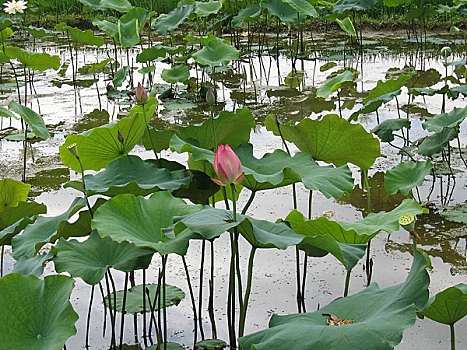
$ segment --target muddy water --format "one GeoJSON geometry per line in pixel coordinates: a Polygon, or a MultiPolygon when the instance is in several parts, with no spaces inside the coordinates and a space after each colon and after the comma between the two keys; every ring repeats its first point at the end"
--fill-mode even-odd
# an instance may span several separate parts
{"type": "MultiPolygon", "coordinates": [[[[303,73],[303,79],[295,88],[293,79],[286,79],[292,70],[292,61],[283,54],[277,58],[263,54],[260,58],[255,53],[234,64],[237,72],[247,71],[248,78],[245,87],[238,73],[219,73],[219,100],[225,109],[232,110],[246,104],[261,122],[268,113],[274,113],[287,122],[337,111],[337,98],[324,103],[313,98],[314,88],[325,82],[329,73],[345,66],[351,66],[360,71],[355,91],[342,100],[351,106],[355,98],[375,86],[378,79],[384,79],[389,68],[411,65],[418,69],[436,69],[443,75],[444,67],[435,53],[449,42],[439,38],[431,40],[426,50],[417,51],[415,43],[385,35],[375,35],[366,42],[363,59],[357,50],[346,49],[346,61],[339,60],[333,70],[321,71],[323,65],[343,55],[343,41],[320,38],[315,43],[320,50],[310,56],[317,59],[295,61],[295,68],[303,73]]],[[[100,74],[98,85],[101,96],[101,106],[109,114],[93,112],[99,106],[96,85],[76,90],[71,85],[53,86],[52,80],[67,81],[71,80],[71,66],[62,77],[54,72],[37,73],[34,78],[36,95],[29,99],[30,106],[42,114],[47,125],[52,126],[53,138],[32,144],[33,162],[28,151],[28,180],[33,186],[31,193],[35,200],[47,205],[49,215],[56,215],[64,211],[79,193],[71,189],[63,190],[62,186],[69,178],[76,179],[76,174],[61,165],[58,148],[68,134],[112,121],[128,112],[128,106],[120,100],[108,99],[105,92],[110,81],[108,75],[100,74]]],[[[295,255],[293,249],[283,250],[261,250],[257,253],[251,299],[246,328],[248,333],[267,327],[269,317],[274,313],[284,314],[296,312],[295,291],[295,255]]],[[[444,221],[435,211],[419,219],[417,230],[422,236],[421,248],[432,257],[430,293],[434,294],[447,287],[467,280],[466,245],[466,226],[444,221]]],[[[391,235],[381,234],[374,239],[372,245],[374,264],[373,280],[383,287],[401,283],[406,277],[411,263],[410,244],[407,233],[400,231],[391,235]]],[[[345,270],[334,257],[309,258],[306,298],[307,311],[313,311],[343,294],[345,270]]],[[[192,349],[193,335],[192,313],[181,259],[173,255],[170,259],[167,283],[177,285],[188,295],[178,306],[169,308],[169,338],[192,349]]],[[[355,220],[363,217],[367,201],[359,187],[359,172],[354,168],[357,189],[350,197],[335,201],[315,192],[313,196],[313,217],[321,216],[324,211],[330,211],[336,220],[355,220]]],[[[416,325],[407,330],[398,349],[446,349],[449,345],[449,328],[428,320],[417,320],[416,325]]],[[[228,339],[225,320],[229,251],[227,237],[223,236],[215,242],[216,286],[215,307],[219,339],[228,339]]],[[[248,213],[258,218],[274,220],[285,217],[292,208],[291,187],[258,193],[248,213]]],[[[390,210],[401,198],[387,198],[378,189],[383,187],[381,172],[397,164],[401,160],[392,147],[382,144],[382,153],[388,157],[378,159],[371,172],[372,202],[375,210],[390,210]]],[[[85,324],[90,288],[78,279],[72,297],[73,306],[80,316],[77,326],[78,334],[67,341],[68,350],[84,348],[85,324]]],[[[21,178],[22,164],[21,143],[0,140],[0,177],[21,178]]],[[[423,135],[421,117],[440,113],[441,99],[437,97],[417,97],[411,104],[412,131],[410,136],[415,139],[423,135]]],[[[168,111],[161,107],[155,125],[178,125],[202,121],[207,115],[206,105],[190,110],[168,111]]],[[[102,336],[102,307],[99,293],[95,293],[91,330],[91,349],[106,349],[109,343],[102,336]]],[[[263,127],[259,127],[250,135],[257,157],[282,147],[281,142],[263,127]]],[[[196,294],[199,286],[198,272],[201,243],[195,240],[190,246],[187,258],[196,294]]],[[[79,66],[107,58],[106,50],[85,48],[78,52],[79,66]]],[[[456,184],[450,204],[463,203],[467,197],[466,176],[462,173],[456,175],[456,184]]],[[[64,41],[38,43],[39,48],[60,56],[63,62],[70,58],[64,41]]],[[[358,292],[366,286],[362,260],[353,270],[349,294],[358,292]]],[[[207,263],[203,288],[204,303],[203,314],[205,335],[209,338],[211,334],[206,310],[208,269],[207,263]]],[[[396,103],[392,102],[379,109],[380,120],[398,117],[396,103]]],[[[466,319],[456,324],[458,348],[467,343],[466,319]]],[[[308,192],[298,186],[298,208],[307,213],[308,192]]],[[[160,260],[156,255],[148,272],[148,283],[156,282],[160,260]]],[[[134,342],[132,316],[125,319],[125,341],[130,344],[134,342]]],[[[375,115],[360,117],[359,121],[368,131],[377,125],[375,115]]],[[[247,244],[241,244],[241,266],[246,269],[249,250],[247,244]]],[[[442,199],[438,183],[430,199],[437,206],[442,199]]],[[[431,184],[428,180],[420,189],[421,201],[426,200],[431,184]]],[[[466,106],[463,97],[453,102],[448,100],[448,109],[466,106]]],[[[186,156],[164,151],[163,156],[186,162],[186,156]]],[[[3,106],[16,97],[15,92],[0,95],[3,106]]],[[[138,145],[133,152],[144,158],[152,157],[138,145]]],[[[123,274],[114,272],[118,289],[123,288],[123,274]]],[[[156,64],[156,77],[170,65],[160,62],[156,64]]],[[[358,102],[353,108],[342,110],[345,118],[358,108],[358,102]]],[[[464,146],[467,139],[465,122],[460,136],[464,146]]],[[[405,92],[398,98],[401,106],[408,104],[405,92]]],[[[248,193],[241,194],[240,207],[247,201],[248,193]]],[[[46,274],[55,273],[51,262],[46,269],[46,274]]],[[[10,120],[3,119],[2,128],[10,127],[10,120]]],[[[14,261],[7,255],[7,266],[10,270],[14,261]]],[[[462,165],[456,157],[453,166],[462,169],[462,165]]],[[[126,55],[121,52],[121,64],[126,65],[126,55]]],[[[18,122],[12,122],[11,127],[21,128],[18,122]]],[[[141,76],[136,73],[134,81],[141,81],[141,76]]],[[[143,321],[139,316],[139,331],[143,321]]],[[[210,258],[207,249],[206,262],[210,258]]]]}

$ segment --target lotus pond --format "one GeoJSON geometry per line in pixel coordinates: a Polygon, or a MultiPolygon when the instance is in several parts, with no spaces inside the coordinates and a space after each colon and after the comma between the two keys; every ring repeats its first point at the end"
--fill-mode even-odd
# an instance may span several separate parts
{"type": "MultiPolygon", "coordinates": [[[[335,5],[296,0],[182,2],[168,14],[159,14],[123,1],[82,1],[85,10],[93,12],[95,30],[83,30],[59,22],[53,30],[31,26],[22,13],[0,18],[2,38],[0,96],[0,231],[1,259],[0,302],[0,349],[294,349],[463,349],[467,343],[467,270],[466,55],[465,32],[456,27],[445,33],[431,33],[415,27],[412,32],[379,33],[360,30],[358,16],[377,1],[340,1],[335,5]],[[326,17],[331,30],[314,30],[311,20],[326,17]]],[[[463,1],[457,1],[452,11],[463,11],[463,1]]]]}

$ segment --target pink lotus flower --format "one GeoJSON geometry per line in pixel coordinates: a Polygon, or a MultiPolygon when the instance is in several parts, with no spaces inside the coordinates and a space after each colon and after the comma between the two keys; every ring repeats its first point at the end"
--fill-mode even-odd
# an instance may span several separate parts
{"type": "Polygon", "coordinates": [[[142,105],[146,104],[146,103],[148,100],[148,95],[146,91],[141,84],[139,82],[136,90],[136,100],[137,104],[142,105]]]}
{"type": "Polygon", "coordinates": [[[242,172],[242,165],[239,159],[233,150],[227,145],[219,145],[215,155],[214,164],[214,169],[220,180],[215,179],[211,178],[212,181],[221,186],[232,184],[237,184],[242,181],[244,176],[244,172],[242,172]]]}

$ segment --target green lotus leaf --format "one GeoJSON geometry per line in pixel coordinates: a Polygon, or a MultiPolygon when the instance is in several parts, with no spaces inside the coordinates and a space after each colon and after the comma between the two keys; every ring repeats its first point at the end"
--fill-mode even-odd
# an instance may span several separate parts
{"type": "Polygon", "coordinates": [[[457,128],[464,120],[467,116],[467,107],[465,108],[454,108],[451,112],[447,113],[443,113],[435,116],[429,119],[422,124],[423,128],[428,131],[435,132],[439,133],[443,131],[444,128],[457,128]]]}
{"type": "Polygon", "coordinates": [[[207,17],[212,14],[217,14],[222,7],[222,2],[220,1],[210,0],[206,2],[199,1],[195,1],[195,9],[194,11],[196,15],[200,18],[207,17]]]}
{"type": "MultiPolygon", "coordinates": [[[[253,115],[248,108],[237,109],[236,112],[222,111],[217,118],[214,118],[214,127],[216,140],[218,145],[223,144],[227,144],[233,149],[234,149],[243,143],[247,143],[249,140],[251,130],[256,126],[255,119],[253,115]]],[[[179,131],[179,138],[186,140],[195,140],[198,146],[207,149],[215,149],[212,120],[208,119],[201,124],[184,127],[181,127],[179,131]]]]}
{"type": "Polygon", "coordinates": [[[46,206],[43,204],[39,204],[35,202],[19,202],[18,206],[14,207],[8,207],[0,214],[0,245],[11,245],[11,238],[20,232],[29,224],[35,221],[34,215],[46,213],[46,206]]]}
{"type": "Polygon", "coordinates": [[[33,70],[46,71],[44,70],[51,69],[58,70],[60,67],[60,60],[59,56],[52,56],[46,53],[37,53],[21,49],[22,48],[11,46],[4,46],[4,53],[9,57],[17,60],[29,68],[33,70]]]}
{"type": "Polygon", "coordinates": [[[12,246],[13,250],[11,255],[17,260],[21,257],[33,257],[40,249],[44,244],[54,242],[59,236],[58,231],[58,227],[61,221],[67,220],[75,213],[85,205],[85,200],[82,198],[76,198],[65,212],[55,217],[51,217],[39,216],[34,223],[29,225],[24,229],[23,233],[12,238],[12,246]]]}
{"type": "Polygon", "coordinates": [[[237,28],[241,27],[244,23],[245,22],[250,22],[261,14],[261,7],[258,3],[255,3],[248,5],[240,10],[237,15],[232,18],[232,25],[237,28]]]}
{"type": "Polygon", "coordinates": [[[13,20],[11,18],[3,16],[1,16],[0,19],[0,30],[7,29],[5,28],[12,26],[10,25],[14,24],[13,20]]]}
{"type": "Polygon", "coordinates": [[[185,65],[178,65],[168,69],[164,69],[161,74],[161,78],[168,83],[173,84],[175,84],[179,82],[182,83],[186,81],[189,77],[189,67],[185,65]]]}
{"type": "Polygon", "coordinates": [[[218,39],[212,40],[205,46],[200,50],[192,55],[192,56],[197,63],[204,65],[216,66],[225,65],[229,64],[230,61],[238,59],[239,55],[239,51],[234,47],[225,43],[223,40],[218,39]]]}
{"type": "Polygon", "coordinates": [[[291,26],[291,25],[296,23],[298,19],[297,11],[293,7],[286,3],[281,0],[262,0],[262,6],[266,8],[269,14],[277,16],[281,21],[286,23],[287,26],[291,26]]]}
{"type": "Polygon", "coordinates": [[[237,221],[233,222],[233,212],[226,210],[213,208],[209,206],[205,206],[201,211],[177,219],[177,222],[173,228],[173,232],[177,233],[182,232],[188,229],[206,239],[211,239],[219,236],[227,231],[237,227],[239,232],[251,245],[257,248],[272,248],[285,249],[290,246],[296,245],[302,241],[303,236],[296,233],[284,223],[274,223],[267,221],[254,219],[248,216],[237,214],[237,221]]]}
{"type": "Polygon", "coordinates": [[[94,45],[99,47],[103,45],[104,43],[104,38],[101,36],[96,36],[93,31],[89,29],[84,31],[74,27],[68,26],[66,26],[65,29],[68,34],[72,40],[78,43],[90,45],[94,45]]]}
{"type": "Polygon", "coordinates": [[[393,7],[403,5],[410,4],[411,2],[411,0],[384,0],[384,5],[389,7],[393,7]]]}
{"type": "Polygon", "coordinates": [[[154,46],[147,48],[143,49],[141,53],[139,53],[136,57],[136,61],[140,63],[144,63],[149,62],[155,60],[159,58],[163,58],[166,56],[167,50],[162,47],[154,46]]]}
{"type": "Polygon", "coordinates": [[[6,108],[1,106],[0,107],[0,116],[3,117],[17,119],[19,119],[18,116],[6,108]]]}
{"type": "Polygon", "coordinates": [[[150,19],[150,15],[149,11],[141,7],[133,7],[121,17],[120,17],[119,21],[123,23],[127,23],[132,21],[136,19],[139,27],[138,28],[138,34],[142,31],[149,20],[150,19]]]}
{"type": "Polygon", "coordinates": [[[142,113],[136,113],[132,116],[123,118],[117,122],[92,129],[81,134],[67,136],[64,145],[60,146],[60,156],[63,164],[79,173],[81,171],[79,163],[75,156],[67,149],[68,146],[76,143],[78,151],[84,170],[99,170],[107,165],[113,160],[123,156],[133,148],[139,140],[146,129],[146,124],[142,113]],[[118,131],[123,135],[123,145],[118,138],[118,131]]]}
{"type": "Polygon", "coordinates": [[[341,20],[338,18],[336,18],[336,21],[342,30],[350,36],[354,36],[356,35],[356,31],[354,26],[350,18],[348,17],[347,17],[342,20],[341,20]]]}
{"type": "Polygon", "coordinates": [[[169,148],[170,140],[176,131],[170,128],[167,128],[162,130],[158,130],[152,127],[149,127],[149,133],[144,133],[142,140],[143,145],[146,150],[152,150],[154,146],[154,151],[158,153],[169,148]],[[149,139],[148,134],[152,140],[149,139]]]}
{"type": "Polygon", "coordinates": [[[449,88],[448,92],[448,96],[452,99],[457,99],[461,93],[464,97],[467,97],[467,85],[465,84],[463,85],[461,85],[449,88]]]}
{"type": "Polygon", "coordinates": [[[130,67],[128,66],[124,66],[121,68],[116,72],[112,81],[113,84],[116,88],[121,86],[126,79],[130,70],[130,67]]]}
{"type": "Polygon", "coordinates": [[[460,284],[450,287],[438,293],[428,301],[426,308],[417,314],[422,317],[427,317],[437,322],[448,325],[453,325],[467,315],[467,284],[461,283],[460,284]]]}
{"type": "Polygon", "coordinates": [[[305,0],[283,0],[283,2],[289,5],[301,14],[307,16],[314,17],[318,17],[318,13],[315,8],[309,1],[305,0]]]}
{"type": "Polygon", "coordinates": [[[12,100],[9,104],[9,109],[14,112],[18,114],[29,126],[36,136],[41,138],[46,139],[50,138],[50,133],[49,133],[41,116],[29,108],[19,104],[12,100]]]}
{"type": "MultiPolygon", "coordinates": [[[[144,161],[136,155],[129,155],[124,157],[116,159],[109,164],[104,171],[94,175],[85,175],[85,181],[88,195],[94,195],[98,194],[112,197],[124,193],[130,193],[139,196],[145,196],[151,193],[161,190],[167,190],[171,192],[180,188],[181,186],[189,184],[191,179],[190,173],[183,170],[171,171],[167,169],[158,167],[152,160],[144,161]]],[[[64,186],[74,188],[80,191],[83,191],[82,181],[70,181],[64,186]]]]}
{"type": "Polygon", "coordinates": [[[74,281],[70,277],[57,275],[48,276],[41,280],[34,276],[12,273],[0,279],[0,350],[22,350],[26,349],[43,350],[58,350],[62,349],[67,339],[76,334],[75,322],[78,320],[78,316],[74,311],[69,300],[73,287],[74,281]]]}
{"type": "Polygon", "coordinates": [[[127,0],[100,0],[101,4],[101,6],[108,9],[112,9],[121,12],[125,12],[130,11],[132,7],[131,3],[127,0]]]}
{"type": "Polygon", "coordinates": [[[191,180],[189,184],[185,185],[178,189],[172,192],[174,197],[185,198],[196,204],[208,204],[209,199],[219,191],[220,187],[212,181],[210,177],[201,171],[195,170],[188,170],[191,175],[191,180]]]}
{"type": "Polygon", "coordinates": [[[428,298],[429,277],[425,269],[426,260],[420,253],[415,252],[411,270],[405,282],[381,290],[376,283],[372,283],[369,287],[358,293],[351,296],[335,300],[326,306],[314,312],[281,316],[273,315],[269,323],[270,328],[239,338],[239,345],[244,349],[271,350],[282,349],[285,343],[290,350],[315,349],[331,349],[335,350],[362,349],[392,349],[401,341],[404,330],[415,323],[415,306],[423,308],[428,298]],[[328,318],[327,314],[332,314],[339,318],[351,321],[353,323],[337,326],[333,326],[326,323],[328,318]]]}
{"type": "Polygon", "coordinates": [[[370,132],[375,133],[382,142],[389,142],[393,141],[395,137],[393,133],[395,131],[397,131],[405,127],[408,128],[411,126],[410,120],[400,118],[396,119],[388,119],[382,122],[377,126],[370,132]]]}
{"type": "Polygon", "coordinates": [[[61,238],[55,247],[56,251],[56,255],[54,259],[55,269],[58,273],[67,272],[73,277],[79,277],[85,282],[90,285],[95,285],[100,282],[109,268],[113,268],[120,271],[129,272],[138,269],[146,269],[150,264],[154,250],[147,248],[141,248],[127,242],[118,243],[107,237],[102,239],[95,230],[86,241],[81,242],[74,240],[67,241],[61,238]]]}
{"type": "Polygon", "coordinates": [[[334,13],[339,14],[352,10],[353,11],[360,11],[369,10],[373,8],[379,0],[339,0],[332,8],[334,13]]]}
{"type": "MultiPolygon", "coordinates": [[[[102,71],[108,64],[108,63],[112,61],[112,58],[108,58],[106,59],[101,61],[97,63],[95,63],[87,64],[78,68],[78,73],[83,74],[85,74],[94,73],[98,71],[102,71]]],[[[100,111],[99,109],[95,109],[93,112],[97,114],[107,113],[108,115],[108,112],[104,110],[100,111]]]]}
{"type": "Polygon", "coordinates": [[[0,179],[0,214],[8,207],[14,207],[18,206],[19,202],[25,202],[27,199],[31,185],[12,179],[7,178],[5,179],[0,179]]]}
{"type": "Polygon", "coordinates": [[[120,20],[118,22],[118,37],[121,44],[122,48],[128,48],[132,47],[136,45],[140,42],[140,38],[139,23],[137,17],[128,21],[124,21],[120,20]]]}
{"type": "Polygon", "coordinates": [[[441,75],[436,68],[431,68],[426,70],[418,70],[412,73],[411,77],[406,83],[407,89],[416,88],[423,88],[432,86],[436,84],[441,81],[441,75]]]}
{"type": "Polygon", "coordinates": [[[180,24],[184,22],[190,15],[194,9],[194,5],[183,5],[175,8],[167,14],[162,14],[153,22],[152,27],[157,33],[164,36],[167,32],[172,31],[178,28],[180,24]]]}
{"type": "MultiPolygon", "coordinates": [[[[289,214],[285,220],[295,232],[306,237],[299,246],[306,245],[310,245],[318,248],[330,253],[340,261],[348,271],[351,271],[353,268],[364,255],[366,251],[366,244],[348,244],[343,238],[347,233],[337,222],[329,220],[323,216],[313,220],[306,220],[302,214],[295,209],[289,214]]],[[[353,233],[348,234],[353,235],[353,233]]]]}
{"type": "Polygon", "coordinates": [[[24,28],[29,32],[30,36],[31,35],[35,38],[41,38],[45,37],[50,36],[56,37],[56,35],[53,31],[40,27],[40,28],[33,26],[29,26],[24,28]]]}
{"type": "MultiPolygon", "coordinates": [[[[136,285],[128,290],[126,297],[125,312],[130,314],[143,312],[143,285],[136,285]]],[[[185,293],[178,287],[166,284],[165,287],[165,303],[166,307],[179,304],[185,297],[185,293]]],[[[159,300],[155,296],[158,288],[158,284],[146,284],[145,286],[148,291],[149,289],[149,299],[146,291],[144,294],[146,299],[146,312],[150,312],[150,305],[155,301],[155,310],[159,310],[159,300]]],[[[119,289],[116,294],[116,310],[121,313],[123,309],[123,297],[124,291],[119,289]]],[[[109,295],[111,296],[112,309],[115,309],[114,304],[114,292],[109,295]]],[[[160,301],[161,309],[163,308],[163,300],[160,301]]],[[[106,295],[105,301],[107,306],[108,302],[108,298],[106,295]]],[[[162,295],[162,284],[160,290],[162,295]]]]}
{"type": "Polygon", "coordinates": [[[185,348],[181,345],[177,343],[173,342],[165,342],[167,343],[162,343],[148,347],[147,350],[157,350],[166,348],[168,350],[185,350],[185,348]]]}
{"type": "Polygon", "coordinates": [[[413,188],[423,184],[427,175],[431,173],[433,165],[430,159],[426,161],[410,162],[403,162],[387,171],[385,175],[384,186],[387,192],[392,195],[399,191],[404,195],[408,195],[413,188]]]}
{"type": "Polygon", "coordinates": [[[449,141],[453,140],[458,136],[458,131],[452,128],[444,128],[442,131],[429,136],[423,138],[418,147],[418,154],[425,156],[432,156],[439,153],[448,145],[449,141]]]}
{"type": "Polygon", "coordinates": [[[53,256],[54,256],[52,250],[47,253],[41,254],[29,258],[25,257],[21,257],[17,260],[13,269],[12,273],[20,273],[24,275],[31,275],[39,277],[43,274],[44,268],[48,261],[52,260],[53,256]]]}
{"type": "MultiPolygon", "coordinates": [[[[359,124],[352,124],[334,114],[324,116],[321,120],[304,119],[296,125],[281,125],[280,129],[285,139],[293,143],[303,152],[308,152],[316,161],[320,160],[340,166],[344,165],[349,162],[354,164],[364,169],[369,169],[380,154],[380,146],[379,141],[370,134],[359,124]]],[[[273,117],[269,115],[266,119],[265,124],[268,130],[273,131],[275,135],[279,135],[279,131],[273,117]]]]}
{"type": "Polygon", "coordinates": [[[443,208],[440,214],[444,218],[450,221],[467,224],[467,204],[459,204],[455,206],[443,208]]]}
{"type": "Polygon", "coordinates": [[[218,339],[206,339],[201,341],[200,341],[195,344],[195,348],[199,350],[220,350],[226,348],[227,348],[227,343],[222,340],[218,339]]]}
{"type": "Polygon", "coordinates": [[[329,80],[318,88],[317,90],[316,97],[321,98],[325,98],[329,97],[329,95],[340,88],[343,83],[349,81],[353,81],[354,77],[354,75],[351,71],[347,70],[345,70],[345,71],[341,73],[329,80]]]}
{"type": "Polygon", "coordinates": [[[118,42],[118,24],[116,23],[111,22],[107,20],[102,20],[94,19],[92,23],[100,29],[106,33],[106,35],[118,42]]]}
{"type": "Polygon", "coordinates": [[[162,255],[173,253],[184,255],[187,249],[191,233],[181,232],[177,235],[172,237],[168,237],[162,233],[162,229],[173,225],[173,216],[180,216],[189,214],[201,210],[198,206],[187,205],[182,199],[175,198],[168,192],[157,192],[147,199],[129,194],[123,194],[112,198],[98,209],[92,223],[93,229],[97,229],[102,237],[109,237],[118,242],[127,241],[141,247],[147,247],[152,248],[157,251],[162,255]]]}

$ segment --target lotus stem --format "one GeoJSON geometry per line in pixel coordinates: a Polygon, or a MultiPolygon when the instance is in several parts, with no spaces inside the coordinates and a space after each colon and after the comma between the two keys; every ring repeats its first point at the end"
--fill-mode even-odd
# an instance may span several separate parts
{"type": "Polygon", "coordinates": [[[148,121],[146,116],[145,105],[144,103],[142,106],[143,111],[143,115],[146,126],[147,131],[149,140],[150,140],[151,146],[153,150],[153,152],[157,161],[159,158],[158,156],[155,148],[153,142],[150,132],[148,121]]]}
{"type": "Polygon", "coordinates": [[[4,255],[5,245],[2,245],[0,261],[0,278],[3,277],[3,273],[4,259],[4,255]]]}
{"type": "Polygon", "coordinates": [[[210,115],[212,128],[214,144],[214,152],[216,151],[218,143],[217,145],[217,143],[215,127],[214,122],[214,106],[213,103],[210,107],[210,115]]]}
{"type": "Polygon", "coordinates": [[[24,132],[23,151],[23,167],[22,182],[26,183],[26,177],[27,155],[27,138],[28,124],[26,123],[24,123],[25,127],[24,128],[24,132]]]}
{"type": "Polygon", "coordinates": [[[143,321],[143,340],[146,348],[147,346],[148,348],[147,340],[147,336],[146,329],[147,331],[146,308],[146,295],[145,291],[146,287],[146,271],[147,270],[143,269],[142,274],[142,279],[143,289],[142,293],[143,301],[143,309],[142,313],[143,321]]]}
{"type": "Polygon", "coordinates": [[[79,156],[75,158],[78,160],[80,166],[83,189],[83,192],[88,210],[89,210],[91,218],[93,219],[93,212],[88,199],[88,195],[85,180],[84,169],[81,160],[79,156]]]}
{"type": "Polygon", "coordinates": [[[157,335],[158,332],[157,323],[155,318],[154,313],[156,307],[155,303],[155,299],[154,302],[154,304],[151,303],[151,297],[150,293],[149,288],[146,287],[145,289],[146,295],[149,305],[150,311],[151,309],[150,315],[149,334],[149,339],[151,343],[151,346],[153,343],[151,334],[152,330],[152,326],[154,323],[154,327],[157,335]]]}
{"type": "Polygon", "coordinates": [[[198,317],[201,339],[203,340],[205,339],[203,325],[202,313],[203,293],[203,282],[204,268],[205,254],[206,240],[203,240],[201,250],[202,250],[201,255],[199,279],[199,289],[198,304],[199,319],[198,317]]]}
{"type": "Polygon", "coordinates": [[[162,271],[163,270],[159,269],[158,284],[156,290],[156,292],[154,302],[154,306],[157,298],[158,316],[158,326],[157,341],[160,345],[163,341],[162,332],[162,328],[161,307],[161,293],[162,275],[162,271]]]}
{"type": "Polygon", "coordinates": [[[345,297],[349,296],[348,295],[350,281],[351,275],[351,270],[347,270],[345,283],[344,296],[345,297]]]}
{"type": "Polygon", "coordinates": [[[455,333],[454,324],[450,324],[451,346],[451,350],[455,350],[455,342],[456,344],[455,337],[455,333]]]}
{"type": "Polygon", "coordinates": [[[164,350],[167,350],[167,339],[168,341],[167,334],[167,313],[166,306],[167,308],[166,301],[166,273],[167,257],[166,255],[162,257],[162,267],[163,271],[162,282],[162,288],[163,308],[164,328],[164,350]]]}
{"type": "Polygon", "coordinates": [[[253,271],[253,266],[254,258],[256,250],[256,247],[252,246],[251,248],[248,267],[248,271],[247,284],[243,301],[243,306],[240,311],[239,330],[239,337],[242,337],[244,334],[245,325],[248,306],[249,298],[251,291],[253,271]]]}
{"type": "Polygon", "coordinates": [[[92,305],[93,301],[95,285],[92,285],[91,294],[90,298],[88,311],[86,324],[86,328],[85,345],[86,349],[90,348],[89,347],[89,334],[91,315],[92,305]]]}
{"type": "Polygon", "coordinates": [[[302,283],[301,285],[302,289],[301,293],[302,299],[302,309],[305,314],[306,312],[306,306],[305,299],[306,285],[307,271],[308,257],[305,251],[304,258],[303,272],[302,279],[302,283]]]}
{"type": "Polygon", "coordinates": [[[105,337],[106,327],[107,312],[106,303],[103,287],[101,282],[99,282],[99,287],[103,303],[104,307],[103,309],[104,309],[103,327],[103,332],[102,336],[105,337]]]}
{"type": "Polygon", "coordinates": [[[297,296],[296,294],[297,303],[298,313],[301,313],[302,300],[301,291],[301,281],[300,262],[300,252],[298,246],[295,246],[296,258],[296,272],[297,296]]]}
{"type": "Polygon", "coordinates": [[[245,215],[247,211],[251,205],[255,197],[256,193],[256,191],[251,191],[251,192],[250,196],[241,213],[243,215],[245,215]]]}
{"type": "MultiPolygon", "coordinates": [[[[133,317],[134,335],[135,343],[138,343],[138,320],[137,313],[134,313],[133,317]]],[[[135,282],[135,275],[134,271],[131,271],[129,275],[130,284],[131,288],[135,287],[136,283],[135,282]]]]}
{"type": "Polygon", "coordinates": [[[112,311],[112,301],[110,287],[109,279],[108,274],[108,270],[105,275],[106,286],[107,292],[107,305],[109,309],[110,318],[112,331],[111,336],[111,340],[110,349],[115,349],[116,344],[115,335],[115,322],[114,315],[112,311]]]}
{"type": "Polygon", "coordinates": [[[198,321],[196,305],[195,301],[194,294],[189,273],[189,270],[186,261],[185,256],[181,256],[182,261],[183,263],[187,281],[191,301],[192,305],[194,322],[194,344],[196,344],[197,340],[197,327],[198,321]]]}
{"type": "Polygon", "coordinates": [[[209,286],[210,292],[208,308],[209,317],[211,322],[211,328],[212,338],[215,339],[217,338],[217,332],[215,319],[214,312],[214,277],[215,279],[214,270],[215,272],[214,263],[215,259],[214,258],[214,240],[210,240],[211,252],[211,262],[210,266],[211,270],[211,278],[209,281],[209,286]]]}
{"type": "MultiPolygon", "coordinates": [[[[120,336],[119,350],[122,350],[123,348],[124,327],[124,323],[126,311],[126,302],[129,276],[128,271],[125,275],[124,291],[123,296],[122,308],[121,317],[120,336]]],[[[143,300],[145,299],[145,295],[143,293],[143,300]]]]}

